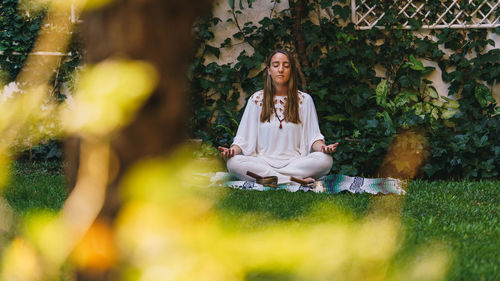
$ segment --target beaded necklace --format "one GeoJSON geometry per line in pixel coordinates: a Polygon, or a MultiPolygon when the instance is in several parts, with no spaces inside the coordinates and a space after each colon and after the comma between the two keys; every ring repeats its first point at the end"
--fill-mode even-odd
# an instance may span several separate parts
{"type": "Polygon", "coordinates": [[[277,113],[276,107],[275,106],[273,102],[273,106],[274,112],[276,117],[280,123],[279,129],[280,129],[284,128],[282,126],[282,121],[284,120],[284,116],[283,119],[280,119],[277,113]]]}

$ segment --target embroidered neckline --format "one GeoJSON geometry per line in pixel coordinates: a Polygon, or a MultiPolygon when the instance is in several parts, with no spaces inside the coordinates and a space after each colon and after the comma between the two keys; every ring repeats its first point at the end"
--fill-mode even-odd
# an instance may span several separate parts
{"type": "Polygon", "coordinates": [[[279,103],[281,107],[284,107],[285,103],[287,99],[287,96],[274,96],[274,100],[275,99],[273,103],[273,107],[274,113],[277,119],[280,123],[279,129],[281,129],[283,128],[282,123],[284,121],[285,117],[283,115],[283,118],[280,118],[277,111],[276,104],[278,104],[279,103]],[[283,101],[284,99],[284,103],[283,101]],[[277,102],[278,101],[280,102],[277,102]]]}

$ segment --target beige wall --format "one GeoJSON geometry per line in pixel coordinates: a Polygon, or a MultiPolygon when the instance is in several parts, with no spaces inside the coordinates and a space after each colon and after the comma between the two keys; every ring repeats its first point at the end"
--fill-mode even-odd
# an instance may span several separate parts
{"type": "MultiPolygon", "coordinates": [[[[244,0],[244,8],[241,13],[236,15],[241,28],[245,22],[251,21],[257,23],[266,16],[269,17],[272,10],[274,14],[288,8],[288,1],[283,0],[277,4],[267,0],[255,0],[251,8],[249,8],[244,0]]],[[[227,38],[231,38],[238,30],[234,22],[226,22],[228,18],[233,18],[229,5],[227,0],[216,0],[213,10],[214,15],[223,21],[216,26],[214,32],[215,38],[209,44],[217,48],[227,38]]],[[[244,50],[249,54],[253,54],[253,49],[249,44],[232,38],[232,46],[221,49],[221,54],[218,60],[215,56],[206,57],[207,63],[216,62],[220,64],[235,63],[238,55],[244,50]]],[[[435,62],[422,59],[424,66],[432,66],[437,69],[426,78],[432,81],[434,86],[440,95],[447,96],[449,84],[442,81],[441,75],[441,71],[435,62]]],[[[500,48],[500,36],[491,32],[490,31],[489,36],[495,43],[495,47],[489,45],[486,51],[496,48],[500,48]]],[[[492,90],[495,98],[500,104],[500,81],[499,80],[492,90]]],[[[382,67],[376,67],[377,76],[384,77],[384,71],[382,67]]],[[[430,32],[426,30],[422,30],[417,33],[422,36],[427,36],[430,32]]],[[[240,104],[244,103],[245,96],[242,95],[240,104]]],[[[447,55],[451,54],[441,46],[441,48],[447,55]]],[[[238,10],[239,1],[235,1],[238,10]]]]}
{"type": "MultiPolygon", "coordinates": [[[[239,31],[234,21],[232,22],[225,22],[229,19],[233,19],[233,16],[227,0],[216,0],[213,9],[213,15],[223,20],[217,25],[214,33],[215,37],[209,44],[217,48],[226,38],[232,38],[232,46],[222,49],[219,60],[213,56],[207,58],[207,63],[215,61],[220,64],[232,63],[236,62],[236,59],[240,52],[244,50],[249,54],[253,54],[253,49],[249,44],[233,38],[231,36],[239,31]]],[[[266,17],[269,17],[272,10],[274,15],[278,12],[288,8],[288,1],[282,0],[281,3],[272,3],[268,0],[255,0],[253,3],[252,8],[248,8],[245,0],[244,1],[242,14],[235,14],[242,29],[243,28],[243,24],[250,21],[257,23],[266,17]]],[[[239,11],[239,1],[235,0],[235,4],[239,11]]]]}

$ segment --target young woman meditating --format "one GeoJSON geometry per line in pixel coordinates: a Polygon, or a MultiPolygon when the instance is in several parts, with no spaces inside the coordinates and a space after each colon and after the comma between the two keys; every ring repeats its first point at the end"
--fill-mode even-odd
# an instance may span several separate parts
{"type": "Polygon", "coordinates": [[[248,171],[263,177],[277,176],[279,184],[291,182],[290,177],[304,179],[308,184],[330,172],[333,160],[329,154],[335,151],[338,143],[326,145],[323,136],[320,131],[315,107],[311,96],[298,90],[296,65],[290,54],[284,50],[276,50],[268,57],[264,89],[255,93],[249,98],[234,141],[230,148],[218,147],[223,157],[229,158],[227,162],[227,169],[233,175],[242,180],[253,180],[253,178],[247,175],[248,171]]]}

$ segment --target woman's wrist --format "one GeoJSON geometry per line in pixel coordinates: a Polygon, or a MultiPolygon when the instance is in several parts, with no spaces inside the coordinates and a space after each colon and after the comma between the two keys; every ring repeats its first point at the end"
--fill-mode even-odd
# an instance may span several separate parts
{"type": "Polygon", "coordinates": [[[322,151],[322,147],[326,146],[325,142],[323,141],[325,140],[316,140],[312,145],[312,150],[316,152],[320,152],[322,151]]]}
{"type": "Polygon", "coordinates": [[[234,155],[237,155],[241,153],[242,151],[241,147],[237,146],[239,145],[234,144],[232,145],[231,145],[230,149],[231,149],[235,152],[234,155]]]}

